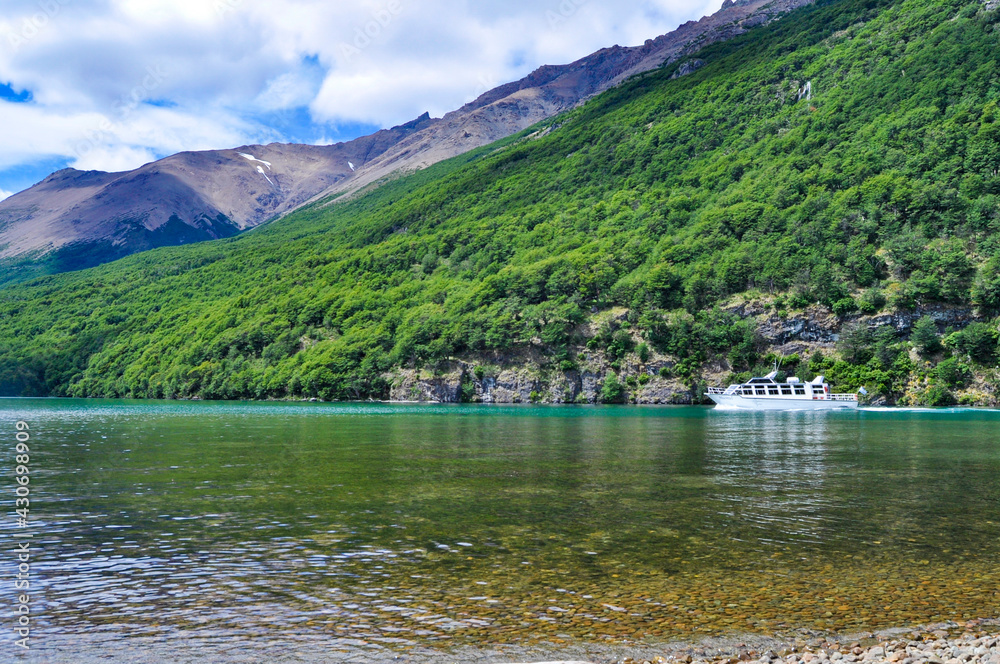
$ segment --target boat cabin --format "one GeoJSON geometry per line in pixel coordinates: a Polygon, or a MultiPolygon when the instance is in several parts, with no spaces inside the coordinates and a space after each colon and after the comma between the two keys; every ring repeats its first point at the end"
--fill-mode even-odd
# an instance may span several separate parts
{"type": "Polygon", "coordinates": [[[764,377],[754,378],[741,385],[731,386],[727,392],[748,397],[780,397],[823,398],[829,395],[830,391],[824,376],[818,376],[808,383],[804,383],[795,377],[789,377],[785,383],[779,383],[774,380],[778,372],[773,372],[764,377]]]}

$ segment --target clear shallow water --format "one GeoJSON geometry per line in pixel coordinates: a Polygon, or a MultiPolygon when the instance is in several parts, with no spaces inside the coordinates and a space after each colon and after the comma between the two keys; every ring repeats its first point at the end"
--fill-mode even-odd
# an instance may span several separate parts
{"type": "MultiPolygon", "coordinates": [[[[1000,412],[965,410],[919,411],[876,410],[853,413],[740,413],[697,408],[240,404],[63,400],[0,400],[0,431],[5,477],[12,477],[14,421],[31,423],[34,612],[38,655],[119,653],[183,643],[190,653],[278,648],[290,660],[434,654],[461,646],[567,647],[793,629],[850,630],[1000,614],[1000,412]]],[[[0,492],[8,516],[0,524],[5,551],[14,547],[13,482],[0,492]]],[[[0,574],[13,574],[14,557],[0,557],[0,574]]],[[[0,593],[11,606],[16,593],[8,583],[0,593]]]]}

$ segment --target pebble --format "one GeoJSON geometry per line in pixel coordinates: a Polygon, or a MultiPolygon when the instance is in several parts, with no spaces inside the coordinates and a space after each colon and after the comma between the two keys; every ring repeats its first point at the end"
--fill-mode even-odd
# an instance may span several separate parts
{"type": "MultiPolygon", "coordinates": [[[[982,628],[982,623],[974,621],[965,626],[966,632],[960,636],[950,637],[946,630],[939,629],[910,633],[910,639],[883,640],[865,647],[859,642],[839,644],[821,640],[804,643],[800,641],[791,643],[778,653],[772,650],[759,653],[740,648],[736,655],[709,657],[702,655],[693,660],[693,664],[737,664],[744,661],[760,664],[845,664],[852,661],[868,664],[1000,664],[1000,635],[975,631],[982,628]]],[[[681,664],[692,662],[690,655],[659,657],[645,661],[681,664]]],[[[992,626],[999,621],[988,621],[992,626]]]]}

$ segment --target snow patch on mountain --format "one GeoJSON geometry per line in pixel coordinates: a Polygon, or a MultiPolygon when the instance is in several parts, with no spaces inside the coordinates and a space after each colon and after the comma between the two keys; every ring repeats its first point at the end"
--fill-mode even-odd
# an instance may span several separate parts
{"type": "MultiPolygon", "coordinates": [[[[257,158],[251,154],[241,153],[237,153],[242,157],[252,162],[257,162],[266,166],[270,171],[271,169],[272,163],[257,158]]],[[[257,168],[260,169],[260,167],[257,168]]]]}
{"type": "Polygon", "coordinates": [[[257,166],[257,170],[260,174],[264,176],[267,181],[273,186],[276,186],[273,181],[271,181],[269,177],[267,175],[262,166],[257,166]]]}

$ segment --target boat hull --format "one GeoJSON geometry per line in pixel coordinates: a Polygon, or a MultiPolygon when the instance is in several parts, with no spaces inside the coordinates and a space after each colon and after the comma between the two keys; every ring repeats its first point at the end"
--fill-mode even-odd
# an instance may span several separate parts
{"type": "Polygon", "coordinates": [[[764,398],[747,397],[740,395],[706,394],[709,398],[721,407],[749,410],[856,410],[858,406],[858,401],[828,400],[814,400],[810,398],[764,398]]]}

